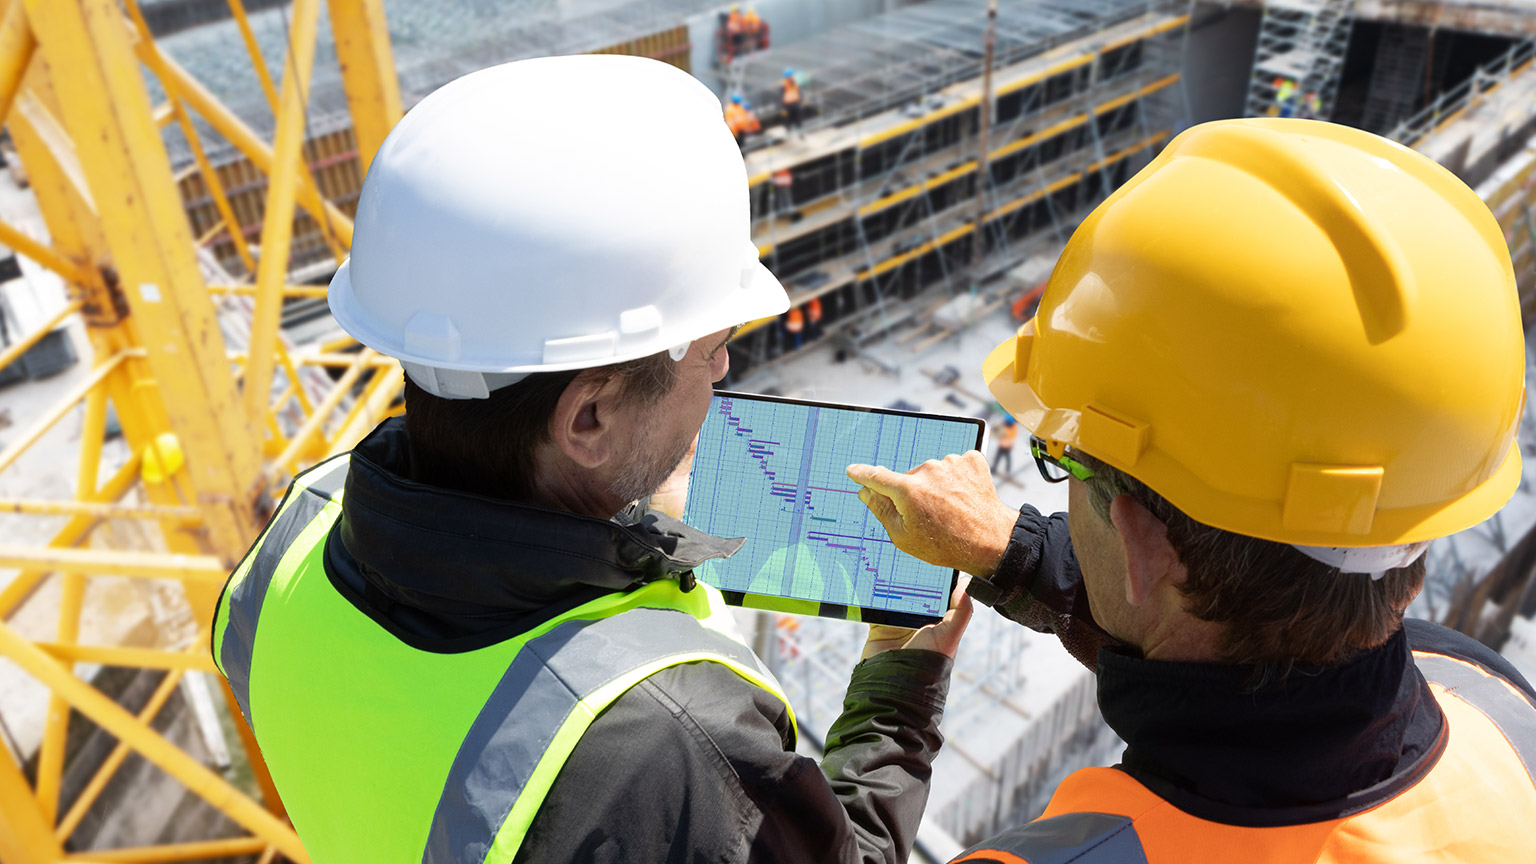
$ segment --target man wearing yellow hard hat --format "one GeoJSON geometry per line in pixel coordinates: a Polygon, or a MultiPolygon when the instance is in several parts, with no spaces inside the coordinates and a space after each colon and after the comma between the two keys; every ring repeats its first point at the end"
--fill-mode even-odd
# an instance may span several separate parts
{"type": "Polygon", "coordinates": [[[1402,616],[1424,582],[1426,544],[1489,518],[1512,496],[1522,473],[1515,433],[1523,406],[1524,345],[1514,274],[1499,226],[1473,191],[1428,158],[1366,132],[1311,120],[1220,121],[1191,128],[1091,214],[1068,242],[1034,319],[992,353],[983,369],[995,398],[1033,434],[1032,448],[1047,478],[1071,483],[1067,515],[1010,510],[998,500],[982,459],[958,456],[902,475],[870,465],[848,469],[899,547],[927,560],[976,574],[969,593],[1021,624],[1057,634],[1073,655],[1096,672],[1101,713],[1128,745],[1118,766],[1079,770],[1060,785],[1043,817],[984,842],[958,860],[992,862],[1536,861],[1536,691],[1498,654],[1453,631],[1402,616]]]}

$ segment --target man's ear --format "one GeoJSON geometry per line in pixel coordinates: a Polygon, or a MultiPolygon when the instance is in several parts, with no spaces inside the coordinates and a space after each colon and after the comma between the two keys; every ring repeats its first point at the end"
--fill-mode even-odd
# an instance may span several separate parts
{"type": "Polygon", "coordinates": [[[1128,577],[1126,581],[1126,600],[1132,606],[1141,606],[1151,598],[1160,583],[1183,578],[1178,556],[1168,540],[1166,525],[1127,493],[1114,498],[1110,505],[1111,521],[1122,541],[1128,577]]]}
{"type": "Polygon", "coordinates": [[[581,468],[594,469],[605,463],[613,454],[615,446],[613,422],[613,411],[620,381],[615,377],[604,377],[585,370],[568,384],[559,398],[549,421],[549,433],[552,444],[581,468]]]}

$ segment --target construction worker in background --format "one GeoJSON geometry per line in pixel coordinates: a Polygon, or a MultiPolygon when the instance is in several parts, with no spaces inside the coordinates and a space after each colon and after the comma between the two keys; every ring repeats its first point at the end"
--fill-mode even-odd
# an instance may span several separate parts
{"type": "Polygon", "coordinates": [[[1326,119],[1322,117],[1321,102],[1319,94],[1313,90],[1305,94],[1303,116],[1308,119],[1326,119]]]}
{"type": "Polygon", "coordinates": [[[995,454],[991,466],[991,472],[998,473],[1001,464],[1006,463],[1005,476],[1011,475],[1013,471],[1011,455],[1020,431],[1016,421],[1012,416],[1006,416],[1003,421],[997,433],[995,454]]]}
{"type": "Polygon", "coordinates": [[[728,10],[724,26],[727,63],[732,61],[742,53],[745,30],[744,18],[739,4],[731,4],[728,10]]]}
{"type": "Polygon", "coordinates": [[[690,75],[654,59],[589,55],[533,59],[473,72],[430,94],[401,120],[375,156],[362,189],[353,247],[329,287],[332,314],[359,341],[403,362],[407,413],[382,423],[355,449],[299,475],[266,531],[230,579],[214,621],[214,655],[252,726],[289,816],[314,861],[906,861],[922,811],[953,651],[970,609],[964,600],[944,624],[916,631],[873,628],[821,766],[796,754],[794,717],[778,684],[739,637],[718,591],[693,580],[692,567],[740,548],[676,521],[697,432],[728,361],[724,345],[736,323],[782,313],[789,301],[750,243],[746,171],[721,122],[712,93],[690,75]],[[572,108],[600,101],[611,106],[599,114],[572,108]]]}
{"type": "Polygon", "coordinates": [[[802,96],[800,86],[796,78],[795,70],[791,68],[786,68],[781,82],[781,102],[785,117],[786,129],[795,131],[799,130],[801,122],[802,96]]]}
{"type": "Polygon", "coordinates": [[[1294,80],[1277,76],[1272,82],[1275,89],[1278,115],[1283,118],[1291,117],[1295,110],[1295,102],[1297,85],[1294,80]]]}
{"type": "Polygon", "coordinates": [[[767,25],[759,15],[754,6],[748,6],[743,14],[741,24],[743,53],[748,53],[766,48],[767,25]]]}
{"type": "Polygon", "coordinates": [[[748,108],[742,94],[732,94],[724,109],[724,115],[726,124],[736,141],[738,148],[744,148],[746,144],[748,135],[755,134],[761,130],[761,125],[759,120],[753,112],[748,108]]]}
{"type": "Polygon", "coordinates": [[[1087,218],[1068,241],[1036,316],[988,357],[983,371],[997,400],[1035,434],[1031,444],[1046,478],[1070,482],[1066,515],[1003,506],[980,459],[958,456],[901,474],[865,465],[848,469],[899,549],[974,574],[970,594],[1018,623],[1058,635],[1071,654],[1097,673],[1101,715],[1127,744],[1119,766],[1081,769],[1064,780],[1041,818],[988,840],[957,860],[972,862],[1507,862],[1536,860],[1536,692],[1505,659],[1467,636],[1402,614],[1423,586],[1427,543],[1491,517],[1518,488],[1525,357],[1516,284],[1507,248],[1489,208],[1457,178],[1424,156],[1366,132],[1322,122],[1263,118],[1201,124],[1186,131],[1087,218]]]}
{"type": "Polygon", "coordinates": [[[804,343],[805,317],[801,307],[795,306],[786,311],[783,321],[783,328],[789,339],[793,349],[798,350],[802,348],[804,343]]]}
{"type": "Polygon", "coordinates": [[[773,205],[770,209],[774,213],[791,210],[794,202],[793,197],[794,176],[790,168],[782,167],[772,171],[771,177],[773,205]]]}
{"type": "Polygon", "coordinates": [[[821,324],[823,316],[823,307],[820,297],[812,297],[805,305],[807,328],[807,338],[813,342],[821,337],[821,324]]]}

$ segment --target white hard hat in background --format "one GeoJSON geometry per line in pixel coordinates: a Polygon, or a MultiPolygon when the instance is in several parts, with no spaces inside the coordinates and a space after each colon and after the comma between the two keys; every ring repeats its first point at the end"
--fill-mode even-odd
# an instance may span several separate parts
{"type": "Polygon", "coordinates": [[[524,60],[473,72],[438,89],[415,106],[391,132],[372,162],[361,192],[351,255],[331,281],[328,304],[340,325],[363,344],[403,361],[407,374],[426,391],[448,398],[481,398],[529,373],[605,366],[675,348],[735,324],[782,313],[790,305],[783,287],[761,263],[751,241],[748,193],[744,164],[714,95],[691,75],[659,61],[625,56],[585,55],[524,60]]]}

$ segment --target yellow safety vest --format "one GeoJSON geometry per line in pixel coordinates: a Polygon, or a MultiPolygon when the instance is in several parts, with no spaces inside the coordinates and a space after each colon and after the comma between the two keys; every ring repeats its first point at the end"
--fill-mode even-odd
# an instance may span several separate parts
{"type": "Polygon", "coordinates": [[[437,654],[404,644],[338,592],[324,570],[324,544],[339,516],[350,457],[344,454],[299,475],[259,540],[229,579],[215,614],[213,652],[254,732],[296,831],[316,864],[403,862],[478,864],[511,862],[562,765],[598,714],[631,687],[660,669],[696,661],[719,662],[786,703],[782,689],[738,635],[719,591],[702,584],[685,594],[674,580],[659,580],[636,590],[606,594],[513,638],[473,651],[437,654]]]}

